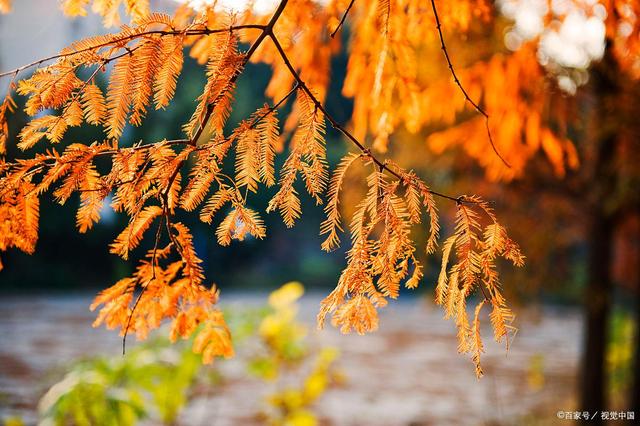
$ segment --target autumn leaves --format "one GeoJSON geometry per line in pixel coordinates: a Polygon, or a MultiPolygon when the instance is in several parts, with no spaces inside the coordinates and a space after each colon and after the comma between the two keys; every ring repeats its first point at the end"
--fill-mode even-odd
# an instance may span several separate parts
{"type": "MultiPolygon", "coordinates": [[[[485,301],[478,306],[473,324],[467,318],[466,301],[474,293],[481,294],[492,307],[491,319],[498,339],[505,337],[513,317],[500,293],[494,261],[501,256],[521,265],[522,256],[486,204],[477,197],[455,198],[434,192],[415,173],[373,155],[362,138],[355,138],[328,113],[309,82],[326,78],[315,63],[329,64],[326,48],[319,59],[310,54],[307,65],[298,69],[289,57],[295,24],[309,15],[304,7],[282,1],[267,25],[226,25],[212,29],[209,24],[220,20],[213,10],[176,19],[158,13],[136,17],[137,27],[123,27],[119,33],[81,40],[62,52],[57,61],[18,83],[17,92],[27,97],[26,112],[34,118],[20,131],[18,147],[26,151],[44,138],[55,144],[63,140],[67,128],[86,123],[102,127],[107,141],[68,145],[62,154],[53,149],[29,159],[0,164],[0,210],[0,250],[16,247],[32,253],[37,237],[39,196],[50,189],[61,204],[78,192],[80,200],[76,223],[80,232],[87,232],[99,219],[105,200],[111,194],[111,208],[129,217],[129,223],[110,246],[111,252],[125,259],[147,239],[155,242],[133,274],[98,295],[91,309],[101,308],[96,323],[144,338],[149,331],[169,319],[172,339],[186,338],[198,332],[193,349],[204,354],[205,362],[232,353],[230,336],[221,313],[215,307],[217,290],[205,287],[202,263],[195,252],[190,229],[175,220],[175,210],[198,211],[201,221],[216,225],[215,236],[222,247],[248,237],[265,238],[267,230],[259,212],[247,206],[250,195],[275,187],[265,212],[278,212],[288,228],[302,217],[300,193],[302,187],[317,204],[323,204],[326,217],[320,227],[325,252],[339,248],[341,234],[348,228],[352,241],[336,288],[322,301],[317,323],[322,327],[327,316],[343,332],[367,333],[378,328],[378,309],[399,296],[400,287],[417,288],[424,274],[414,231],[427,233],[425,252],[435,253],[441,229],[434,196],[456,201],[458,210],[454,234],[445,241],[443,265],[435,296],[459,327],[460,352],[470,352],[478,366],[481,349],[478,314],[485,301]],[[184,46],[192,46],[192,55],[205,64],[207,81],[188,122],[183,127],[186,139],[141,143],[125,148],[118,143],[127,124],[141,125],[149,108],[162,109],[171,103],[182,68],[184,46]],[[234,99],[235,82],[255,52],[257,57],[272,64],[278,92],[286,92],[273,106],[265,105],[225,135],[234,99]],[[364,193],[350,218],[344,218],[340,204],[347,173],[353,166],[365,171],[364,193]],[[332,172],[328,164],[325,131],[326,121],[343,133],[360,152],[346,154],[332,172]],[[247,53],[239,52],[238,30],[258,30],[247,53]],[[105,93],[93,80],[109,63],[113,66],[105,93]],[[295,97],[292,107],[281,132],[278,109],[295,97]],[[288,21],[282,36],[275,33],[273,27],[283,13],[288,21]],[[101,174],[94,163],[98,157],[107,158],[111,169],[101,174]],[[485,214],[491,223],[482,229],[478,213],[485,214]],[[281,167],[277,158],[289,138],[281,167]],[[457,262],[448,270],[449,259],[455,257],[457,262]],[[86,68],[89,78],[80,78],[86,68]]],[[[389,32],[391,3],[382,1],[375,22],[389,32]]]]}
{"type": "Polygon", "coordinates": [[[147,17],[135,28],[124,27],[120,33],[93,37],[75,43],[69,49],[65,49],[56,63],[38,70],[29,78],[19,81],[17,92],[28,97],[25,110],[29,116],[35,116],[42,111],[61,110],[59,115],[46,114],[31,120],[20,132],[18,146],[24,150],[31,148],[45,136],[52,143],[60,142],[68,128],[81,125],[84,121],[94,125],[103,125],[108,138],[116,140],[121,136],[127,120],[134,125],[141,125],[152,98],[156,109],[166,108],[175,91],[177,78],[182,69],[184,35],[180,33],[167,37],[162,37],[158,30],[150,31],[150,27],[170,29],[171,20],[167,15],[153,14],[147,17]],[[94,81],[97,74],[104,71],[108,63],[114,63],[105,97],[94,81]],[[83,69],[91,69],[89,77],[85,81],[79,76],[83,69]]]}
{"type": "Polygon", "coordinates": [[[271,200],[267,208],[267,212],[279,210],[287,227],[292,227],[297,219],[301,216],[301,207],[299,197],[294,185],[299,173],[302,177],[307,191],[315,200],[317,204],[323,203],[321,196],[324,192],[328,178],[325,141],[324,135],[325,131],[324,117],[322,112],[317,108],[316,104],[306,91],[301,88],[297,90],[297,112],[300,117],[297,128],[292,138],[290,146],[290,153],[282,167],[279,181],[280,189],[271,200]]]}
{"type": "Polygon", "coordinates": [[[454,318],[458,331],[458,351],[462,353],[470,353],[476,366],[476,373],[479,377],[483,374],[480,364],[480,356],[483,351],[483,345],[480,335],[479,314],[485,303],[489,303],[492,307],[491,320],[494,330],[495,340],[499,342],[505,340],[508,348],[508,331],[515,330],[511,323],[515,317],[512,312],[506,305],[505,300],[501,293],[499,279],[495,263],[497,258],[501,257],[512,262],[515,266],[523,266],[524,258],[517,245],[508,236],[505,228],[499,224],[492,210],[486,202],[476,196],[460,197],[457,207],[454,234],[444,241],[442,264],[436,288],[436,303],[445,307],[445,318],[454,318]],[[473,323],[469,322],[467,310],[467,299],[476,290],[482,295],[482,300],[476,305],[473,323]],[[485,216],[490,223],[482,230],[480,214],[485,216]],[[457,261],[448,270],[448,264],[453,252],[457,261]]]}

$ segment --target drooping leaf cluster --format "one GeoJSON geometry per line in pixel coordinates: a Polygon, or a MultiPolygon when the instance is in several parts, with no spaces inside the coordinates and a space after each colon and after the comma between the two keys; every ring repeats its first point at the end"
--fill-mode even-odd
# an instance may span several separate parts
{"type": "MultiPolygon", "coordinates": [[[[352,243],[336,288],[322,301],[317,323],[322,326],[327,316],[341,331],[364,333],[378,328],[378,309],[397,297],[401,286],[416,288],[423,279],[424,269],[412,230],[427,232],[426,253],[435,254],[441,236],[436,196],[458,205],[454,234],[443,243],[443,268],[437,287],[437,300],[457,322],[461,352],[471,352],[479,375],[480,338],[479,313],[485,303],[492,305],[491,321],[498,341],[506,337],[514,317],[500,292],[495,261],[502,256],[520,267],[524,258],[485,202],[476,196],[453,197],[434,191],[412,171],[377,156],[368,146],[367,135],[372,129],[373,148],[383,149],[395,127],[395,98],[414,77],[401,81],[388,72],[390,67],[399,72],[398,58],[411,58],[416,40],[398,39],[403,27],[427,13],[415,1],[381,1],[353,8],[354,29],[359,36],[353,41],[345,94],[356,97],[352,132],[336,121],[324,107],[331,55],[340,47],[340,39],[330,37],[347,5],[338,0],[324,7],[312,1],[283,2],[267,17],[248,13],[231,16],[211,6],[200,12],[183,6],[172,16],[148,12],[147,2],[124,1],[133,22],[115,33],[77,41],[27,78],[18,78],[21,68],[14,73],[11,88],[0,109],[0,149],[7,140],[7,116],[14,108],[12,89],[27,98],[25,112],[32,118],[20,131],[16,145],[24,151],[49,142],[46,152],[24,160],[0,161],[0,251],[14,247],[29,253],[34,251],[38,233],[39,198],[48,191],[63,205],[77,192],[80,202],[76,219],[79,232],[88,232],[99,219],[108,196],[111,208],[129,217],[128,224],[112,242],[111,252],[125,259],[146,240],[154,242],[134,273],[99,294],[91,309],[101,307],[95,325],[103,324],[143,338],[165,320],[170,320],[172,339],[186,338],[197,331],[193,350],[203,353],[205,362],[232,354],[231,337],[221,312],[215,306],[219,293],[207,285],[189,228],[174,220],[176,210],[196,211],[203,222],[214,225],[217,241],[224,246],[249,238],[264,238],[268,235],[260,213],[250,207],[250,197],[265,188],[276,187],[266,212],[278,212],[288,228],[303,216],[300,199],[303,191],[325,209],[326,217],[321,225],[322,249],[332,251],[340,245],[341,234],[348,229],[352,243]],[[162,109],[170,105],[181,73],[186,50],[205,67],[207,79],[189,121],[183,125],[184,139],[126,143],[125,127],[142,125],[149,108],[162,109]],[[262,61],[272,66],[273,74],[266,93],[274,102],[261,108],[226,134],[236,83],[249,61],[262,61]],[[361,167],[369,177],[361,184],[364,194],[351,217],[342,217],[341,196],[350,168],[361,167]],[[327,124],[341,132],[357,149],[345,155],[334,170],[329,170],[325,132],[327,124]],[[86,124],[101,127],[105,140],[67,144],[67,129],[86,124]],[[470,325],[466,310],[467,300],[475,294],[483,298],[470,325]],[[292,100],[292,110],[281,126],[277,110],[292,100]],[[111,66],[106,90],[96,84],[96,77],[106,71],[111,66]],[[96,166],[97,158],[108,159],[109,170],[101,173],[96,166]],[[235,166],[232,177],[223,172],[225,162],[235,166]],[[281,167],[275,167],[278,154],[285,160],[281,167]],[[238,45],[246,41],[250,47],[243,53],[238,45]],[[482,227],[481,213],[490,223],[482,227]],[[457,262],[447,268],[453,255],[457,262]]],[[[94,0],[92,8],[114,24],[119,3],[94,0]]],[[[463,12],[444,6],[450,24],[462,27],[469,24],[463,12]]],[[[82,14],[90,1],[65,1],[62,6],[72,15],[82,14]]]]}

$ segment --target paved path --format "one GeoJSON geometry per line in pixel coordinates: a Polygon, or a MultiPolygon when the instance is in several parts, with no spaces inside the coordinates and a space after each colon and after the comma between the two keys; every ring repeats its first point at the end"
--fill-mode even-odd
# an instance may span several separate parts
{"type": "MultiPolygon", "coordinates": [[[[331,329],[315,333],[313,322],[321,295],[312,293],[303,299],[300,318],[309,325],[314,343],[339,347],[342,355],[338,366],[348,376],[345,385],[330,391],[317,403],[316,411],[325,425],[369,425],[373,426],[436,425],[522,424],[522,416],[538,410],[552,425],[556,410],[570,410],[581,332],[581,319],[574,311],[546,308],[536,313],[530,310],[519,314],[518,325],[520,330],[510,352],[505,356],[504,347],[493,342],[489,327],[484,328],[486,352],[483,358],[484,378],[476,380],[471,362],[456,352],[455,330],[451,322],[443,320],[440,309],[416,298],[392,304],[382,312],[379,332],[365,336],[344,336],[331,329]],[[528,380],[532,357],[541,355],[545,380],[542,389],[534,389],[528,380]]],[[[61,297],[3,298],[0,303],[0,417],[18,413],[34,423],[37,400],[49,386],[61,378],[67,366],[75,359],[95,354],[120,356],[120,340],[115,332],[90,328],[95,315],[87,310],[91,295],[61,297]]],[[[182,414],[180,425],[245,425],[255,416],[268,389],[247,378],[240,358],[220,363],[227,385],[210,395],[196,398],[182,414]]],[[[267,297],[226,294],[222,298],[227,304],[257,305],[267,297]]]]}

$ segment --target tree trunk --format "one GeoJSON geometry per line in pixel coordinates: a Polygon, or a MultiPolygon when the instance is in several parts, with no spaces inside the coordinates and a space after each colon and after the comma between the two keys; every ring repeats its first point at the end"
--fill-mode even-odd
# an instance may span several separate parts
{"type": "Polygon", "coordinates": [[[604,57],[591,71],[595,108],[591,132],[594,138],[594,147],[586,157],[591,157],[592,161],[585,189],[587,196],[586,211],[589,216],[588,229],[588,279],[584,302],[585,322],[581,382],[581,398],[578,410],[588,411],[594,421],[582,421],[584,423],[600,425],[604,423],[601,416],[602,411],[607,409],[608,378],[606,372],[606,357],[608,342],[609,320],[611,308],[613,287],[611,275],[612,269],[612,238],[614,221],[610,207],[612,194],[618,176],[614,159],[617,152],[618,140],[618,129],[616,125],[620,113],[618,96],[621,90],[619,79],[620,75],[618,65],[612,54],[610,41],[607,40],[604,57]]]}
{"type": "Polygon", "coordinates": [[[611,252],[610,224],[606,217],[599,213],[594,213],[591,221],[589,233],[589,276],[585,296],[585,323],[582,370],[581,395],[581,403],[577,410],[588,411],[591,417],[597,410],[598,414],[588,424],[604,424],[600,419],[600,413],[607,408],[607,381],[605,359],[608,338],[609,316],[611,308],[611,292],[612,286],[610,278],[611,252]]]}

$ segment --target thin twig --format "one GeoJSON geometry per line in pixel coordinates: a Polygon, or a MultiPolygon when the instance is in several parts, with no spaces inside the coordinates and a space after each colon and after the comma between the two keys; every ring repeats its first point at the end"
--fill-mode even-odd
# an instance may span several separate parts
{"type": "Polygon", "coordinates": [[[338,24],[338,25],[330,35],[331,38],[333,38],[343,25],[352,7],[355,2],[355,0],[351,0],[342,17],[338,24]]]}
{"type": "Polygon", "coordinates": [[[246,25],[240,25],[214,29],[175,30],[171,31],[163,30],[154,30],[133,34],[119,38],[112,39],[106,42],[89,47],[46,57],[14,69],[0,73],[0,78],[13,74],[16,74],[29,68],[34,67],[53,60],[72,56],[89,51],[116,44],[129,41],[137,38],[141,38],[145,36],[157,34],[162,36],[171,35],[177,36],[178,35],[188,36],[195,35],[208,35],[230,31],[234,31],[246,29],[259,29],[264,31],[265,25],[250,24],[246,25]]]}
{"type": "Polygon", "coordinates": [[[276,110],[291,96],[296,92],[299,87],[297,80],[291,90],[287,94],[260,116],[253,120],[249,127],[252,128],[260,122],[265,118],[276,110]]]}
{"type": "MultiPolygon", "coordinates": [[[[278,6],[272,17],[266,26],[261,26],[262,31],[258,37],[250,47],[245,55],[242,63],[234,74],[229,80],[227,87],[233,85],[246,66],[252,56],[268,35],[272,35],[274,26],[285,9],[288,0],[282,0],[278,6]]],[[[222,91],[219,96],[207,105],[207,109],[199,128],[190,140],[189,144],[195,146],[203,132],[217,104],[223,95],[225,91],[222,91]]],[[[174,181],[177,177],[179,171],[186,161],[182,160],[176,166],[169,180],[165,190],[162,195],[166,216],[168,213],[168,194],[174,181]]],[[[228,29],[230,32],[232,27],[228,29]]]]}
{"type": "MultiPolygon", "coordinates": [[[[288,0],[282,0],[267,25],[248,25],[232,26],[222,29],[211,29],[172,31],[149,31],[117,39],[91,48],[93,49],[151,34],[172,35],[182,35],[211,34],[250,28],[263,30],[248,50],[240,67],[230,80],[230,84],[235,82],[254,53],[266,37],[270,37],[286,66],[294,78],[295,84],[291,91],[265,113],[250,124],[251,128],[275,110],[287,99],[300,88],[305,92],[334,128],[340,132],[359,148],[362,154],[372,160],[378,167],[399,179],[403,179],[403,176],[388,166],[386,160],[380,160],[366,147],[330,115],[322,104],[302,79],[291,63],[282,46],[273,31],[273,27],[286,7],[288,0]]],[[[432,5],[436,19],[444,53],[455,81],[462,91],[466,99],[487,119],[487,129],[492,146],[497,155],[508,165],[500,155],[495,148],[488,125],[488,114],[474,102],[470,98],[458,79],[456,75],[446,50],[435,5],[432,0],[432,5]]],[[[190,139],[181,139],[164,142],[168,144],[182,144],[194,146],[196,142],[202,134],[217,102],[217,98],[207,106],[207,110],[197,131],[190,139]]],[[[0,77],[12,73],[16,74],[22,70],[40,64],[49,60],[81,53],[90,49],[82,49],[76,51],[48,57],[0,75],[0,77]]],[[[184,160],[177,164],[162,195],[164,200],[165,214],[168,214],[168,193],[184,162],[184,160]]],[[[429,191],[435,196],[461,203],[461,198],[452,196],[435,191],[429,191]]],[[[155,143],[132,147],[133,150],[146,149],[157,145],[155,143]]],[[[99,152],[95,155],[102,155],[115,154],[114,150],[99,152]]],[[[344,20],[355,0],[353,0],[345,12],[344,20]]],[[[193,151],[201,150],[200,146],[193,151]]]]}
{"type": "Polygon", "coordinates": [[[485,124],[490,144],[494,152],[507,167],[511,169],[511,166],[503,157],[497,149],[494,143],[489,125],[489,116],[487,112],[471,99],[466,90],[461,83],[456,73],[452,63],[445,43],[440,21],[435,2],[435,0],[430,0],[436,24],[437,29],[441,44],[441,49],[443,52],[449,69],[454,81],[463,94],[467,102],[468,102],[475,108],[477,112],[484,116],[485,120],[485,124]]]}
{"type": "MultiPolygon", "coordinates": [[[[358,147],[362,153],[371,159],[379,167],[397,178],[402,180],[402,176],[398,173],[387,166],[386,161],[380,160],[367,148],[329,114],[322,104],[308,87],[291,63],[282,46],[277,38],[274,34],[270,34],[271,39],[285,64],[299,86],[310,98],[314,103],[316,108],[320,110],[333,127],[340,132],[358,147]]],[[[430,191],[433,195],[453,201],[458,201],[459,197],[455,197],[434,191],[430,191]]]]}
{"type": "Polygon", "coordinates": [[[158,246],[161,234],[162,224],[162,219],[158,222],[152,258],[152,276],[146,283],[143,287],[135,302],[130,313],[129,314],[126,326],[124,330],[122,341],[122,355],[124,356],[126,352],[126,340],[133,316],[140,301],[149,284],[156,279],[156,255],[158,246]]]}
{"type": "MultiPolygon", "coordinates": [[[[85,80],[81,86],[72,94],[70,99],[60,114],[52,125],[48,126],[50,128],[54,127],[63,119],[65,114],[72,102],[76,101],[78,96],[95,77],[101,69],[111,62],[131,54],[138,49],[142,45],[138,45],[133,48],[126,48],[126,51],[113,57],[103,58],[99,65],[92,73],[87,80],[85,80]]],[[[47,85],[43,86],[42,90],[46,90],[50,87],[57,85],[61,80],[71,73],[75,73],[76,68],[67,71],[52,82],[47,85]]]]}
{"type": "MultiPolygon", "coordinates": [[[[24,177],[36,174],[44,170],[44,167],[52,167],[59,161],[66,164],[73,164],[81,159],[74,159],[67,161],[56,155],[41,156],[42,164],[38,164],[35,168],[24,173],[24,177]],[[53,161],[46,165],[45,161],[53,161]]],[[[264,113],[255,119],[250,123],[249,128],[253,128],[282,105],[286,100],[292,96],[299,87],[297,81],[290,91],[264,113]]],[[[175,139],[138,145],[124,149],[135,151],[140,151],[152,148],[157,147],[159,143],[165,145],[191,145],[192,139],[175,139]]],[[[93,157],[117,154],[121,150],[106,150],[94,153],[93,157]]],[[[139,179],[133,179],[113,183],[110,188],[112,189],[124,184],[133,183],[139,179]]],[[[19,167],[22,164],[16,161],[12,163],[5,163],[7,173],[13,168],[19,167]]],[[[103,191],[105,188],[97,188],[93,189],[77,189],[78,192],[88,192],[103,191]]],[[[195,152],[211,148],[209,144],[196,147],[192,152],[195,152]]],[[[217,145],[222,145],[229,142],[230,137],[227,137],[217,145]]],[[[0,192],[0,199],[7,192],[14,188],[6,188],[6,192],[0,192]]],[[[37,189],[36,186],[32,191],[37,189]]],[[[231,179],[227,177],[231,182],[231,179]]],[[[24,195],[28,195],[30,192],[24,195]]]]}

